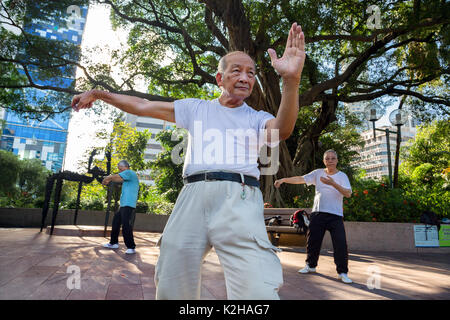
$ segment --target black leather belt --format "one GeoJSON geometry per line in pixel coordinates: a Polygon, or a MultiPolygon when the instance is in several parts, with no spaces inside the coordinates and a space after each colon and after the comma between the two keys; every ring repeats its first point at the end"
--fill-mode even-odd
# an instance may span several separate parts
{"type": "MultiPolygon", "coordinates": [[[[201,181],[231,181],[235,182],[242,183],[241,175],[237,173],[221,172],[206,172],[204,173],[196,174],[188,176],[189,177],[184,178],[185,183],[189,183],[201,181]]],[[[255,177],[244,175],[244,184],[250,186],[259,187],[260,186],[259,182],[255,177]]]]}

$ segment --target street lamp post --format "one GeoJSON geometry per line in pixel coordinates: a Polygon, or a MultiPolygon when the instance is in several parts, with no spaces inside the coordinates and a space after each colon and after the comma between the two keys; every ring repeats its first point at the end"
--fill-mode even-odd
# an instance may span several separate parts
{"type": "Polygon", "coordinates": [[[379,129],[375,127],[375,122],[379,120],[383,116],[381,108],[375,105],[371,104],[366,107],[364,111],[364,116],[366,120],[372,122],[373,134],[374,141],[376,138],[376,131],[380,131],[385,133],[386,137],[387,156],[388,164],[389,183],[391,188],[393,188],[392,169],[391,157],[390,146],[390,133],[399,135],[401,126],[406,123],[407,119],[407,113],[403,110],[397,109],[390,113],[389,117],[391,124],[397,126],[397,131],[392,131],[387,128],[385,129],[379,129]]]}
{"type": "Polygon", "coordinates": [[[398,187],[398,176],[399,162],[399,158],[401,139],[401,126],[405,124],[408,120],[408,115],[406,111],[402,109],[399,108],[391,112],[389,116],[389,119],[392,125],[397,127],[397,142],[395,156],[394,174],[393,185],[394,187],[398,187]]]}

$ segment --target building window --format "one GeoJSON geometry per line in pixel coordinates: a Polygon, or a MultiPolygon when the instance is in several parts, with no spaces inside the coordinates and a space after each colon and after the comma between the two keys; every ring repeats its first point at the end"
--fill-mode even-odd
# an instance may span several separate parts
{"type": "Polygon", "coordinates": [[[136,127],[149,128],[159,129],[163,129],[163,124],[157,124],[149,123],[137,122],[136,125],[136,127]]]}
{"type": "Polygon", "coordinates": [[[157,144],[147,144],[147,148],[152,149],[162,150],[162,149],[161,145],[157,144]]]}
{"type": "Polygon", "coordinates": [[[145,154],[144,157],[145,160],[151,160],[156,159],[156,155],[152,154],[145,154]]]}

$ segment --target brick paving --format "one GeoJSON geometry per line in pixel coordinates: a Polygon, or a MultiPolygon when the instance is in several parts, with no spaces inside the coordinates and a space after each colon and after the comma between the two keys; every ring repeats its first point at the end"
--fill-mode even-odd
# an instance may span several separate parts
{"type": "MultiPolygon", "coordinates": [[[[159,250],[155,245],[161,234],[135,231],[135,239],[137,246],[135,255],[127,255],[121,238],[118,250],[107,249],[100,246],[110,240],[102,237],[89,237],[49,235],[36,229],[0,228],[0,300],[151,300],[155,298],[154,272],[159,250]],[[72,281],[74,273],[70,272],[74,265],[80,272],[80,288],[76,288],[76,282],[72,281]]],[[[349,277],[355,282],[349,285],[338,281],[332,253],[324,250],[321,254],[316,274],[298,275],[297,270],[303,266],[306,255],[303,247],[282,247],[283,251],[279,255],[283,266],[284,284],[279,293],[282,300],[412,300],[427,299],[446,300],[450,299],[450,258],[449,254],[427,253],[395,253],[349,252],[349,277]],[[369,289],[368,284],[377,284],[369,279],[380,279],[378,288],[369,289]],[[379,272],[379,278],[373,278],[373,271],[379,272]]],[[[206,258],[202,271],[202,290],[201,299],[206,300],[219,300],[226,299],[226,293],[224,277],[216,254],[212,251],[206,258]]]]}

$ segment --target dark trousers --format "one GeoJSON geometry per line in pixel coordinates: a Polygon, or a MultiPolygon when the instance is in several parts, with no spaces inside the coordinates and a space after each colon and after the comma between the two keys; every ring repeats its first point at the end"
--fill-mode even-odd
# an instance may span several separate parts
{"type": "Polygon", "coordinates": [[[116,212],[113,219],[112,224],[111,239],[110,244],[117,244],[121,226],[122,224],[122,233],[126,247],[130,249],[135,249],[135,244],[133,236],[133,227],[135,216],[135,212],[134,208],[127,206],[123,207],[120,207],[119,211],[116,212]]]}
{"type": "Polygon", "coordinates": [[[321,212],[314,212],[312,215],[307,236],[307,257],[306,261],[311,268],[315,268],[318,262],[321,246],[326,230],[330,231],[333,247],[334,260],[338,274],[343,273],[348,273],[348,253],[343,218],[337,215],[321,212]]]}

